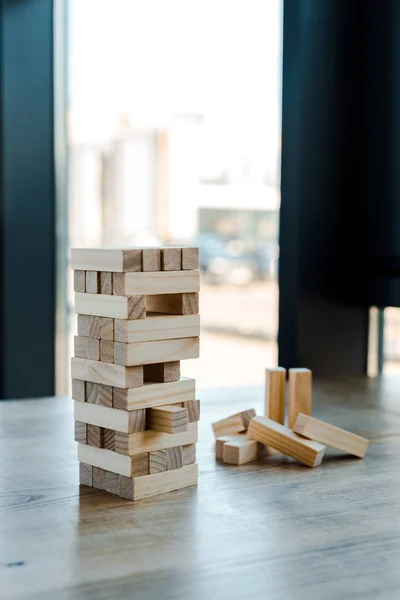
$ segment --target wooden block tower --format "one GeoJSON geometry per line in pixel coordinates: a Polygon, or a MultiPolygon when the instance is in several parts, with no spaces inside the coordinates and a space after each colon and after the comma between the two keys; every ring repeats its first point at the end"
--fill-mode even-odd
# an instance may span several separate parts
{"type": "Polygon", "coordinates": [[[196,395],[194,379],[180,376],[180,360],[198,358],[200,326],[199,307],[199,265],[198,248],[110,248],[72,249],[71,266],[74,272],[75,308],[78,315],[78,327],[71,367],[75,422],[75,438],[78,443],[78,458],[80,462],[80,483],[132,500],[136,500],[197,484],[196,446],[200,408],[196,395]]]}

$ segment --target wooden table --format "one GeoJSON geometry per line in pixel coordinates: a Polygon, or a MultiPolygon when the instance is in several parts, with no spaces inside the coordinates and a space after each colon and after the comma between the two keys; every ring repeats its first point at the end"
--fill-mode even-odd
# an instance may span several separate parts
{"type": "Polygon", "coordinates": [[[261,388],[202,390],[201,440],[199,450],[200,486],[132,504],[98,491],[78,487],[78,469],[73,438],[72,403],[65,398],[0,403],[0,507],[0,598],[75,599],[139,598],[143,600],[202,599],[298,599],[335,600],[347,598],[400,598],[400,379],[317,381],[314,396],[314,415],[374,439],[363,462],[329,451],[322,467],[312,470],[279,456],[238,468],[215,464],[210,421],[249,406],[262,411],[262,392],[261,388]]]}

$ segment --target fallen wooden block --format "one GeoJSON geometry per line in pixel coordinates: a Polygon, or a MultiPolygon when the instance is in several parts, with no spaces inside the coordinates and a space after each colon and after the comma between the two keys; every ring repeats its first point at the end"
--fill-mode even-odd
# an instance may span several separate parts
{"type": "Polygon", "coordinates": [[[113,248],[85,248],[83,249],[75,248],[71,250],[71,269],[76,270],[106,271],[115,272],[128,272],[141,271],[142,265],[142,252],[140,248],[131,249],[113,248]]]}
{"type": "Polygon", "coordinates": [[[113,407],[120,410],[127,411],[143,408],[148,408],[165,405],[188,402],[195,399],[196,390],[195,385],[195,379],[182,377],[176,381],[163,383],[145,382],[143,386],[129,389],[113,388],[113,407]]]}
{"type": "MultiPolygon", "coordinates": [[[[233,434],[229,435],[226,435],[216,438],[215,448],[216,452],[216,459],[218,460],[222,460],[223,458],[223,448],[224,444],[230,441],[235,440],[238,434],[233,434]]],[[[240,434],[238,435],[242,435],[244,434],[240,434]]]]}
{"type": "Polygon", "coordinates": [[[198,442],[198,422],[188,424],[187,431],[173,434],[149,430],[131,434],[116,432],[115,437],[115,452],[124,455],[132,455],[147,452],[151,452],[176,446],[182,446],[198,442]]]}
{"type": "Polygon", "coordinates": [[[113,294],[120,296],[164,294],[199,292],[200,284],[200,277],[198,271],[155,271],[157,272],[119,273],[113,274],[113,294]]]}
{"type": "Polygon", "coordinates": [[[146,315],[145,295],[140,295],[118,296],[101,294],[79,293],[75,292],[75,309],[77,313],[84,315],[122,319],[143,319],[146,315]]]}
{"type": "Polygon", "coordinates": [[[310,439],[342,451],[360,458],[364,458],[369,442],[367,439],[309,416],[300,413],[297,418],[294,428],[295,432],[310,439]]]}
{"type": "Polygon", "coordinates": [[[299,436],[290,429],[270,419],[260,416],[255,416],[250,422],[248,430],[248,436],[252,439],[277,450],[282,453],[295,459],[307,466],[312,467],[318,466],[322,461],[325,450],[325,446],[317,442],[308,440],[299,436]]]}
{"type": "Polygon", "coordinates": [[[265,396],[265,416],[283,425],[285,418],[285,403],[286,381],[286,369],[279,367],[266,369],[265,396]]]}
{"type": "MultiPolygon", "coordinates": [[[[163,432],[173,434],[187,431],[188,425],[188,414],[186,409],[180,406],[172,405],[167,405],[149,409],[148,414],[148,429],[155,431],[163,432]]],[[[81,407],[82,403],[76,403],[81,407]]]]}
{"type": "Polygon", "coordinates": [[[240,412],[220,420],[212,424],[213,431],[216,438],[227,435],[245,432],[247,429],[250,421],[256,414],[255,409],[249,409],[249,410],[240,412]]]}
{"type": "Polygon", "coordinates": [[[196,358],[199,356],[199,337],[187,338],[131,343],[114,342],[114,360],[115,364],[126,366],[135,366],[151,364],[171,362],[196,358]]]}
{"type": "Polygon", "coordinates": [[[297,419],[298,414],[302,413],[307,415],[311,415],[312,401],[312,373],[309,369],[301,368],[293,368],[289,370],[289,391],[288,414],[288,425],[290,429],[293,429],[297,419]]]}
{"type": "Polygon", "coordinates": [[[185,316],[177,315],[160,315],[156,313],[149,313],[145,319],[134,320],[114,319],[115,337],[115,341],[127,343],[131,343],[192,337],[199,337],[200,333],[200,315],[189,315],[185,316]]]}
{"type": "Polygon", "coordinates": [[[143,366],[137,366],[127,367],[114,364],[72,357],[71,362],[71,374],[72,378],[90,382],[105,384],[121,388],[131,388],[143,385],[143,366]]]}
{"type": "Polygon", "coordinates": [[[258,442],[251,439],[245,434],[236,436],[232,439],[227,441],[223,444],[222,455],[222,459],[224,463],[235,465],[240,465],[255,461],[259,458],[260,445],[258,442]]]}

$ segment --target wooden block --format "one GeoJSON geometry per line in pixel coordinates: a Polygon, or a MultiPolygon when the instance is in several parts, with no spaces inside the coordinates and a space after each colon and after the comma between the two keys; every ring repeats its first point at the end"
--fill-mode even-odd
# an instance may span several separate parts
{"type": "Polygon", "coordinates": [[[91,382],[86,382],[86,403],[95,404],[99,403],[98,402],[99,384],[91,382]]]}
{"type": "MultiPolygon", "coordinates": [[[[216,438],[216,443],[215,447],[216,451],[216,459],[221,460],[223,459],[223,450],[224,444],[230,441],[232,441],[236,439],[238,434],[232,434],[231,435],[227,435],[221,436],[216,438]]],[[[245,435],[243,434],[239,434],[240,435],[245,435]]]]}
{"type": "Polygon", "coordinates": [[[199,292],[191,292],[193,293],[170,294],[150,295],[146,297],[146,309],[148,313],[157,313],[171,315],[195,315],[199,313],[199,292]]]}
{"type": "Polygon", "coordinates": [[[119,488],[119,482],[120,474],[109,471],[106,471],[105,491],[111,494],[118,494],[119,488]]]}
{"type": "Polygon", "coordinates": [[[125,277],[124,273],[113,273],[113,281],[112,279],[113,287],[113,295],[121,296],[125,296],[126,295],[125,290],[125,277]]]}
{"type": "Polygon", "coordinates": [[[173,362],[162,363],[156,364],[144,365],[144,380],[147,382],[156,382],[161,383],[174,382],[180,380],[180,361],[171,361],[173,362]]]}
{"type": "Polygon", "coordinates": [[[132,343],[128,343],[114,342],[114,360],[115,364],[126,366],[134,366],[178,361],[186,359],[198,358],[199,354],[199,337],[188,338],[132,343]]]}
{"type": "MultiPolygon", "coordinates": [[[[186,409],[175,405],[167,405],[149,409],[148,413],[148,428],[154,431],[158,431],[173,434],[187,431],[188,425],[188,415],[186,409]]],[[[79,403],[78,406],[85,406],[79,403]]]]}
{"type": "Polygon", "coordinates": [[[109,340],[101,339],[100,342],[100,361],[107,363],[114,363],[114,342],[109,340]]]}
{"type": "Polygon", "coordinates": [[[187,247],[182,249],[182,270],[194,270],[199,269],[199,248],[194,247],[192,248],[187,247]]]}
{"type": "Polygon", "coordinates": [[[182,315],[194,315],[199,313],[199,293],[183,293],[182,296],[182,315]]]}
{"type": "Polygon", "coordinates": [[[243,435],[238,435],[235,440],[230,440],[223,444],[223,454],[222,459],[224,463],[235,465],[241,465],[258,460],[259,452],[259,443],[251,439],[245,434],[243,435]]]}
{"type": "Polygon", "coordinates": [[[145,430],[146,422],[146,410],[142,409],[131,411],[123,411],[94,404],[74,402],[74,416],[76,420],[92,425],[125,433],[137,433],[145,430]]]}
{"type": "Polygon", "coordinates": [[[95,403],[101,406],[105,407],[112,408],[113,404],[113,390],[112,386],[102,384],[98,384],[98,389],[97,400],[95,403]]]}
{"type": "Polygon", "coordinates": [[[178,446],[149,453],[149,473],[151,474],[176,469],[182,468],[182,447],[178,446]]]}
{"type": "Polygon", "coordinates": [[[148,430],[142,432],[130,434],[118,432],[115,435],[115,451],[120,454],[127,455],[133,455],[147,452],[151,452],[162,449],[196,443],[198,438],[198,423],[190,423],[187,427],[187,431],[179,433],[172,434],[148,430]]]}
{"type": "Polygon", "coordinates": [[[182,378],[177,381],[162,383],[157,383],[149,382],[140,387],[129,389],[113,388],[113,407],[123,411],[128,411],[143,408],[148,408],[181,402],[186,402],[195,399],[196,390],[195,387],[195,380],[191,378],[182,378]]]}
{"type": "Polygon", "coordinates": [[[119,487],[118,494],[121,498],[133,501],[134,499],[134,479],[130,477],[126,477],[122,475],[119,475],[119,487]]]}
{"type": "MultiPolygon", "coordinates": [[[[75,423],[75,441],[80,442],[78,443],[86,444],[87,442],[87,427],[86,423],[76,420],[75,423]]],[[[84,406],[84,404],[80,403],[79,402],[80,405],[84,406]]]]}
{"type": "Polygon", "coordinates": [[[77,292],[85,293],[86,291],[86,276],[85,271],[81,270],[75,270],[74,273],[74,291],[77,292]]]}
{"type": "Polygon", "coordinates": [[[95,360],[93,361],[99,360],[100,356],[100,342],[98,339],[94,338],[85,338],[86,342],[86,358],[90,360],[95,360]]]}
{"type": "Polygon", "coordinates": [[[100,291],[100,280],[99,273],[96,271],[86,271],[86,293],[89,294],[98,294],[100,291]]]}
{"type": "Polygon", "coordinates": [[[77,313],[94,316],[124,319],[140,319],[145,318],[146,314],[145,296],[121,296],[96,294],[89,294],[75,293],[75,309],[77,313]]]}
{"type": "Polygon", "coordinates": [[[185,466],[190,464],[194,464],[196,461],[196,444],[187,444],[189,445],[182,446],[182,466],[185,466]]]}
{"type": "Polygon", "coordinates": [[[285,402],[286,380],[286,369],[280,367],[274,368],[266,369],[265,398],[265,416],[283,425],[285,418],[285,402]]]}
{"type": "Polygon", "coordinates": [[[131,477],[135,477],[147,475],[149,474],[149,453],[138,454],[130,457],[131,459],[131,477]]]}
{"type": "Polygon", "coordinates": [[[78,313],[78,335],[80,336],[93,338],[100,339],[100,318],[96,316],[82,315],[78,313]]]}
{"type": "Polygon", "coordinates": [[[134,490],[133,499],[138,500],[175,490],[191,486],[197,485],[198,477],[198,468],[197,464],[192,464],[178,469],[152,474],[142,477],[138,477],[134,479],[134,490]]]}
{"type": "Polygon", "coordinates": [[[86,338],[83,338],[79,336],[74,336],[74,356],[80,358],[85,359],[87,358],[86,351],[86,338]]]}
{"type": "Polygon", "coordinates": [[[187,410],[188,417],[188,421],[189,423],[199,421],[200,419],[200,401],[198,400],[193,400],[182,403],[183,408],[187,410]]]}
{"type": "Polygon", "coordinates": [[[200,333],[200,315],[183,316],[169,315],[160,315],[156,313],[149,313],[146,319],[134,320],[127,320],[117,319],[113,320],[115,329],[114,333],[115,337],[115,341],[130,343],[192,337],[199,337],[200,333]]]}
{"type": "Polygon", "coordinates": [[[72,399],[79,402],[85,402],[86,400],[86,385],[85,381],[78,380],[76,379],[72,379],[72,399]]]}
{"type": "Polygon", "coordinates": [[[142,269],[144,272],[161,271],[161,250],[158,248],[143,248],[142,253],[142,269]]]}
{"type": "Polygon", "coordinates": [[[81,485],[85,485],[89,487],[92,487],[93,483],[93,475],[92,473],[93,467],[84,463],[79,463],[79,482],[81,485]]]}
{"type": "Polygon", "coordinates": [[[288,425],[290,429],[293,429],[299,413],[307,415],[311,415],[312,401],[312,373],[309,369],[299,368],[289,369],[289,392],[288,415],[288,425]]]}
{"type": "Polygon", "coordinates": [[[331,425],[307,415],[300,413],[297,418],[294,428],[295,432],[312,440],[337,449],[360,458],[364,458],[369,442],[367,439],[337,427],[331,425]]]}
{"type": "Polygon", "coordinates": [[[106,477],[107,471],[101,468],[97,467],[94,466],[92,471],[93,475],[93,487],[100,490],[106,491],[106,477]]]}
{"type": "Polygon", "coordinates": [[[177,271],[181,270],[182,264],[182,249],[180,248],[169,247],[161,249],[161,267],[163,271],[177,271]]]}
{"type": "Polygon", "coordinates": [[[115,451],[115,431],[111,429],[106,428],[102,428],[102,446],[103,448],[108,450],[115,451]]]}
{"type": "MultiPolygon", "coordinates": [[[[125,456],[116,452],[105,449],[93,447],[88,445],[78,444],[78,459],[80,462],[84,462],[94,467],[98,467],[102,469],[111,471],[130,477],[131,475],[131,456],[125,456]]],[[[138,436],[142,434],[134,434],[138,436]]]]}
{"type": "Polygon", "coordinates": [[[307,466],[312,467],[318,466],[322,461],[325,450],[325,446],[317,442],[308,440],[298,435],[288,428],[270,419],[260,416],[256,416],[250,422],[248,430],[248,435],[250,438],[275,449],[284,454],[293,458],[307,466]]]}
{"type": "MultiPolygon", "coordinates": [[[[123,291],[123,295],[143,295],[184,293],[195,292],[199,292],[200,286],[200,280],[199,271],[160,271],[156,272],[126,273],[117,281],[118,285],[118,290],[123,291]]],[[[114,294],[116,293],[114,286],[114,294]]]]}
{"type": "Polygon", "coordinates": [[[71,358],[71,378],[83,380],[87,382],[101,383],[107,385],[115,386],[121,388],[131,388],[143,385],[143,366],[130,367],[126,367],[114,364],[97,361],[92,361],[79,358],[71,358]]]}
{"type": "MultiPolygon", "coordinates": [[[[100,427],[88,423],[87,428],[87,444],[94,447],[98,448],[102,448],[102,432],[100,427]]],[[[86,408],[90,406],[86,403],[84,404],[79,404],[79,406],[86,408]]],[[[101,407],[96,407],[99,408],[101,407]]]]}
{"type": "Polygon", "coordinates": [[[110,272],[106,272],[102,271],[101,273],[100,271],[100,292],[101,294],[112,295],[113,291],[112,282],[112,273],[110,272]]]}
{"type": "Polygon", "coordinates": [[[71,250],[71,268],[75,270],[79,269],[83,270],[121,272],[130,272],[141,271],[141,260],[142,254],[140,248],[131,248],[127,249],[119,248],[85,248],[83,249],[75,248],[71,250]]]}
{"type": "MultiPolygon", "coordinates": [[[[106,317],[99,317],[100,321],[100,335],[101,339],[112,341],[114,340],[114,319],[106,317]]],[[[127,322],[129,321],[125,321],[123,322],[127,322]]]]}
{"type": "Polygon", "coordinates": [[[240,412],[220,420],[213,424],[212,426],[214,433],[216,439],[222,436],[234,434],[244,432],[247,430],[250,419],[256,415],[255,409],[249,409],[249,410],[240,412]]]}

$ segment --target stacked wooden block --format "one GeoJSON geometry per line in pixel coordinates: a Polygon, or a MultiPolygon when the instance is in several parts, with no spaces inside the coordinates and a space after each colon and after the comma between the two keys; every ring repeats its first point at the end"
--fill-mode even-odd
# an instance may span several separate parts
{"type": "Polygon", "coordinates": [[[71,266],[74,271],[75,307],[78,316],[78,329],[71,366],[75,422],[75,438],[78,443],[78,458],[80,462],[80,483],[132,500],[138,499],[197,484],[196,448],[200,403],[196,398],[195,380],[180,376],[180,360],[198,358],[200,330],[198,248],[112,248],[72,249],[71,266]]]}
{"type": "Polygon", "coordinates": [[[285,427],[286,369],[278,367],[266,370],[265,416],[256,416],[254,409],[232,415],[213,424],[213,428],[216,439],[216,457],[226,463],[240,465],[259,459],[268,451],[279,452],[296,460],[309,467],[315,467],[321,464],[327,445],[362,459],[368,447],[368,440],[357,435],[318,420],[311,416],[312,400],[312,374],[309,369],[297,368],[289,369],[288,423],[285,427]]]}

